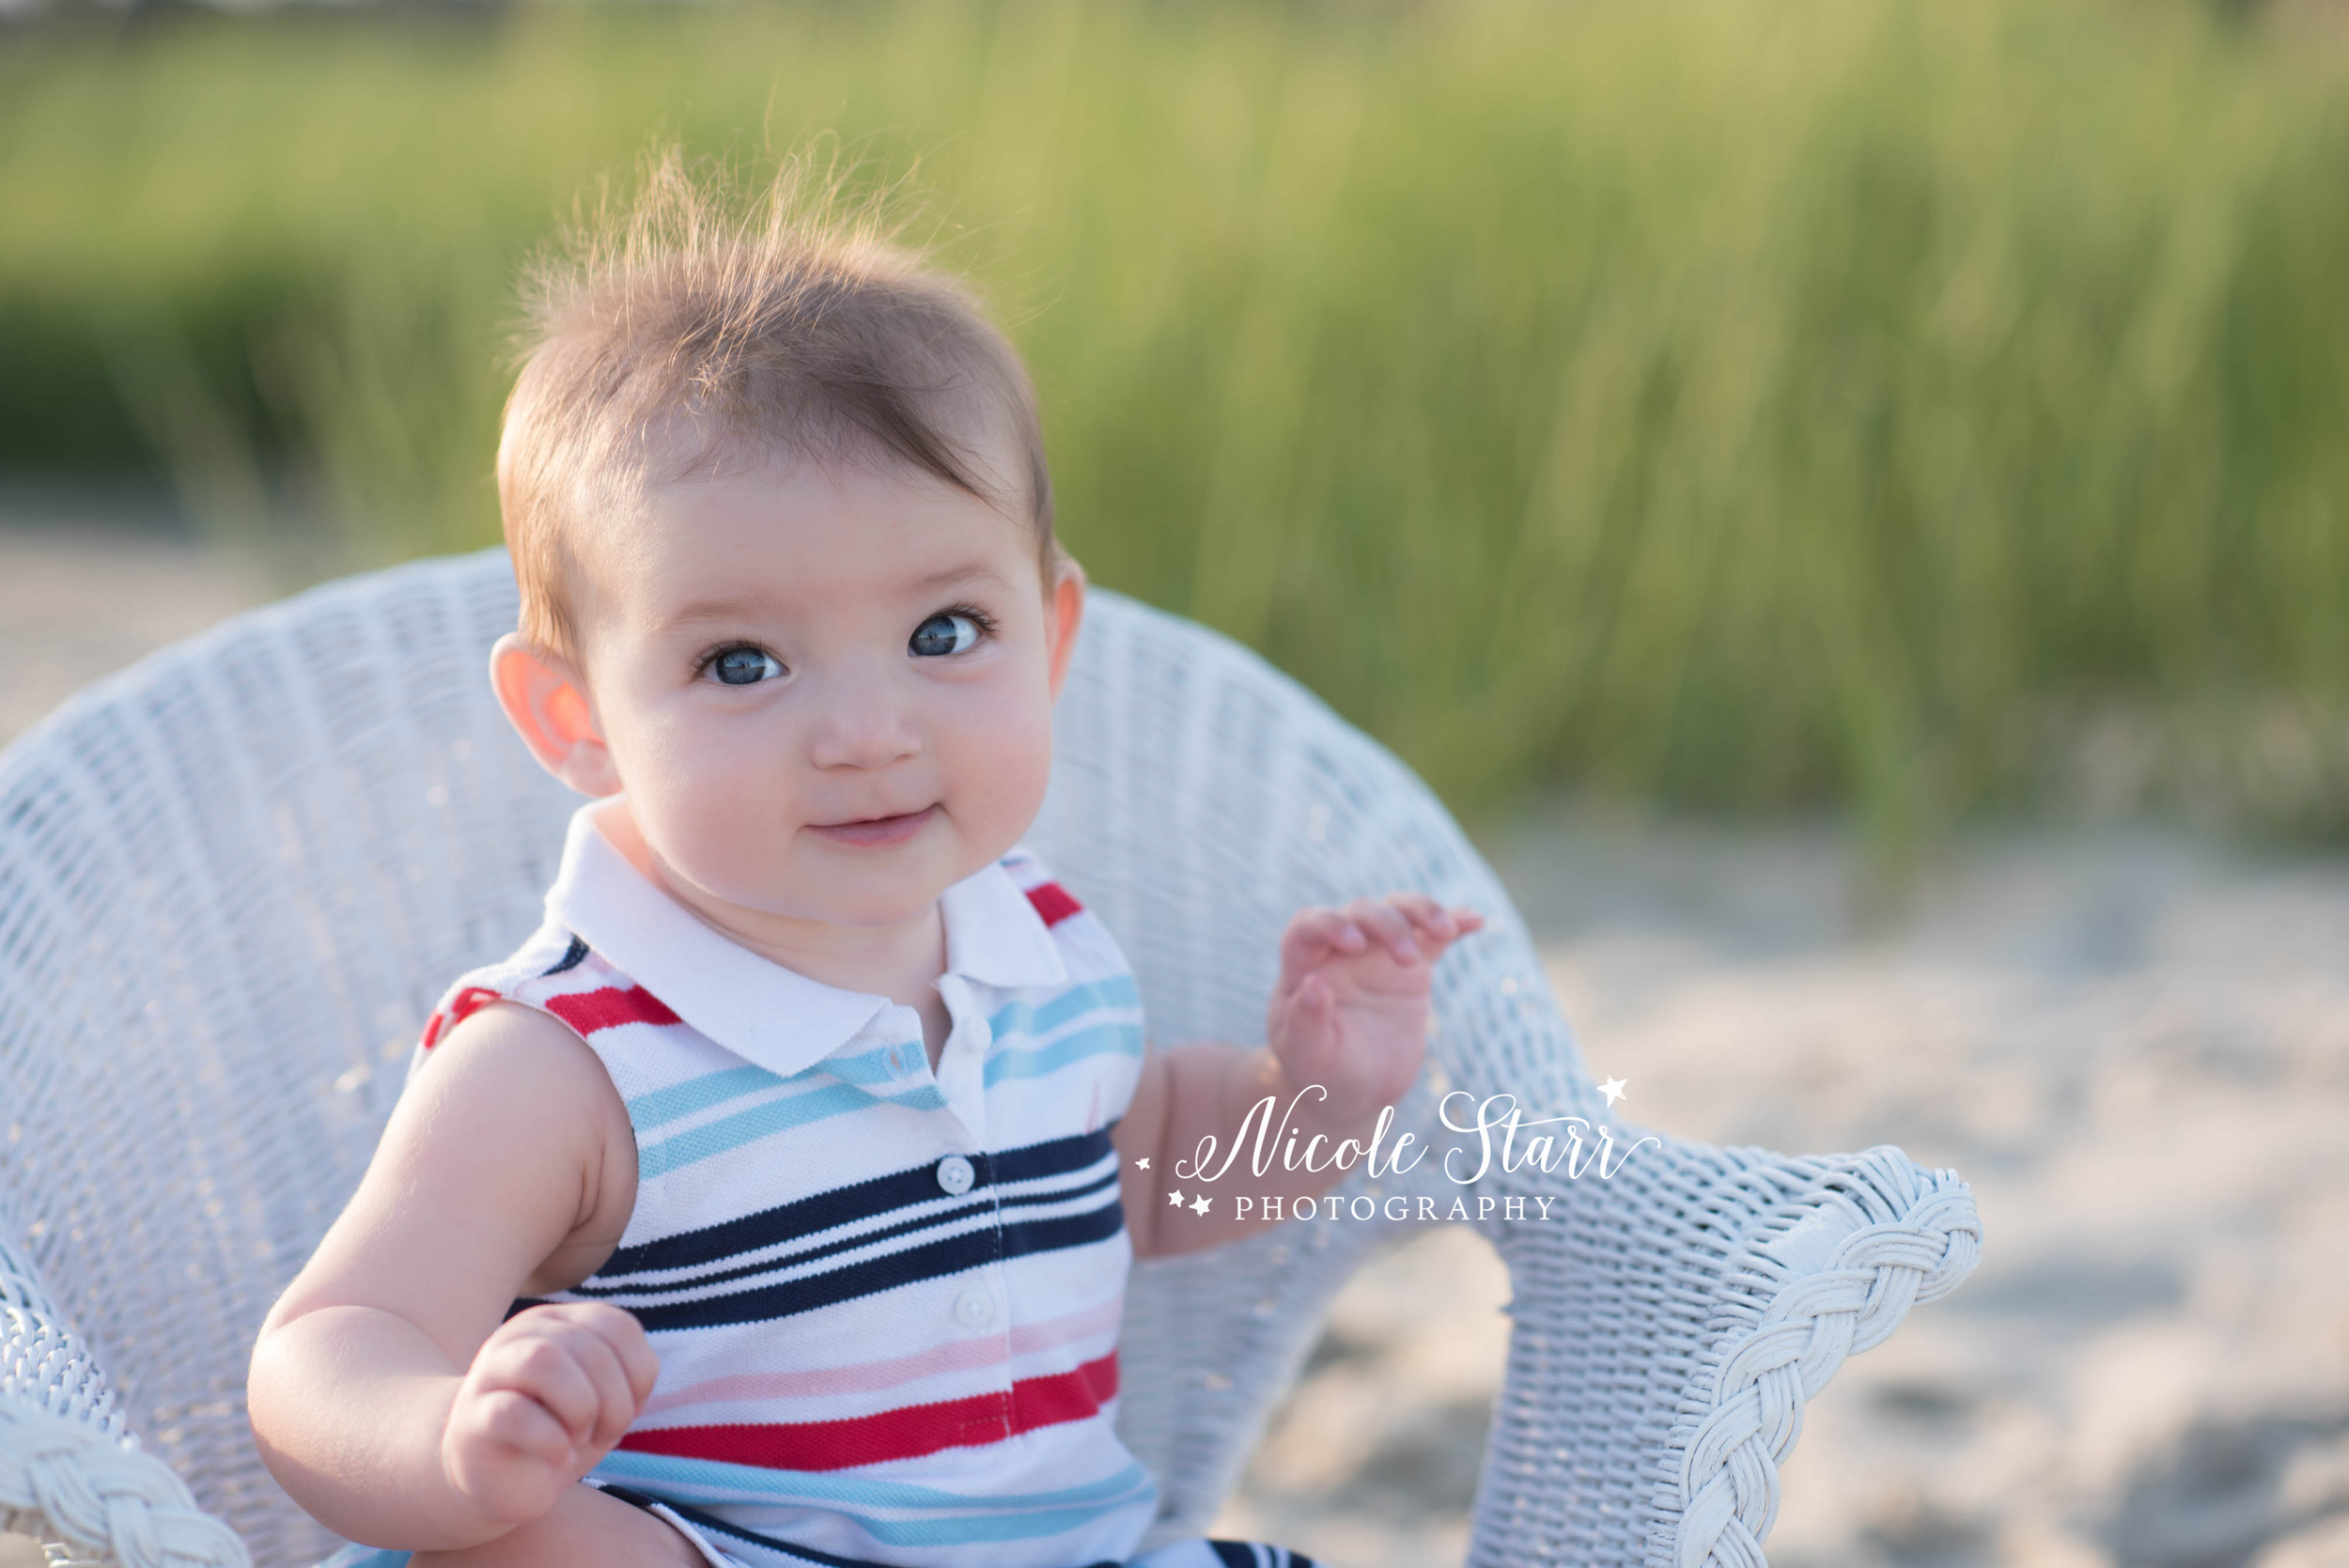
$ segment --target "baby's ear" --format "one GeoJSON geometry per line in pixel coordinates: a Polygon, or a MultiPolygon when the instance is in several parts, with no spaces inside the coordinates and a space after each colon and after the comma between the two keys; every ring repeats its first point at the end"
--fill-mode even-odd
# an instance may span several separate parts
{"type": "Polygon", "coordinates": [[[620,792],[621,785],[581,677],[568,660],[529,644],[518,633],[506,633],[492,646],[490,676],[502,709],[537,761],[557,778],[582,794],[599,798],[620,792]]]}
{"type": "Polygon", "coordinates": [[[1056,701],[1064,685],[1083,613],[1086,582],[1081,567],[1072,558],[1062,556],[1056,563],[1055,576],[1047,608],[1050,658],[1050,691],[1056,701]]]}

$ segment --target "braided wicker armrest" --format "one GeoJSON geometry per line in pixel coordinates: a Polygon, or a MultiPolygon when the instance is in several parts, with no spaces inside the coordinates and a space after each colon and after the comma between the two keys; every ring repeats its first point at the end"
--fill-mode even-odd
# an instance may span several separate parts
{"type": "MultiPolygon", "coordinates": [[[[1585,1165],[1579,1179],[1529,1165],[1494,1174],[1486,1193],[1508,1220],[1484,1226],[1509,1265],[1517,1297],[1508,1367],[1479,1489],[1475,1564],[1536,1560],[1562,1542],[1612,1534],[1605,1558],[1635,1561],[1631,1539],[1643,1539],[1646,1568],[1765,1568],[1763,1545],[1780,1507],[1778,1471],[1800,1436],[1803,1404],[1819,1394],[1849,1356],[1883,1343],[1913,1306],[1949,1294],[1978,1261],[1982,1228],[1969,1188],[1950,1171],[1926,1171],[1889,1145],[1852,1155],[1799,1157],[1662,1140],[1632,1152],[1610,1178],[1585,1165]],[[1677,1410],[1668,1427],[1626,1413],[1677,1410]]],[[[1616,1128],[1618,1151],[1645,1133],[1616,1128]]]]}
{"type": "Polygon", "coordinates": [[[250,1554],[228,1527],[198,1509],[185,1485],[165,1465],[139,1452],[102,1373],[82,1341],[64,1326],[26,1260],[0,1238],[0,1530],[30,1535],[42,1543],[52,1561],[96,1565],[121,1564],[125,1568],[250,1568],[250,1554]]]}

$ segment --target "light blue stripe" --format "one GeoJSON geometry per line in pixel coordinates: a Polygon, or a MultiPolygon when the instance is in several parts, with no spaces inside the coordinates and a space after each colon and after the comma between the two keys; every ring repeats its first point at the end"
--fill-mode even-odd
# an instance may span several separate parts
{"type": "Polygon", "coordinates": [[[918,1521],[860,1520],[860,1527],[877,1540],[892,1545],[941,1545],[1024,1540],[1065,1533],[1096,1523],[1106,1515],[1118,1512],[1149,1494],[1138,1493],[1133,1497],[1087,1508],[1010,1514],[937,1518],[918,1521]]]}
{"type": "Polygon", "coordinates": [[[874,1099],[862,1090],[843,1083],[765,1103],[640,1148],[639,1180],[661,1175],[771,1134],[873,1107],[874,1099]]]}
{"type": "Polygon", "coordinates": [[[1028,1049],[1006,1049],[990,1056],[984,1067],[984,1083],[989,1087],[1003,1081],[1044,1076],[1078,1061],[1099,1054],[1114,1052],[1139,1058],[1144,1054],[1144,1031],[1139,1023],[1106,1023],[1074,1032],[1046,1048],[1028,1049]]]}
{"type": "Polygon", "coordinates": [[[1092,1011],[1104,1008],[1128,1008],[1140,1006],[1139,991],[1131,976],[1120,975],[1104,981],[1075,986],[1038,1008],[1020,1001],[1008,1004],[988,1019],[991,1031],[998,1039],[1012,1033],[1045,1034],[1092,1011]]]}
{"type": "Polygon", "coordinates": [[[630,1484],[641,1483],[695,1504],[742,1502],[745,1493],[758,1494],[762,1501],[825,1504],[866,1523],[876,1510],[1017,1510],[1037,1512],[1081,1509],[1097,1514],[1102,1505],[1120,1505],[1155,1486],[1146,1471],[1135,1462],[1111,1477],[1081,1486],[1040,1493],[972,1496],[912,1483],[858,1477],[843,1473],[793,1471],[614,1450],[594,1469],[597,1475],[630,1484]]]}
{"type": "Polygon", "coordinates": [[[928,1110],[948,1110],[948,1104],[940,1089],[931,1081],[914,1080],[902,1092],[888,1096],[887,1103],[910,1109],[928,1110]]]}
{"type": "Polygon", "coordinates": [[[735,1097],[781,1086],[787,1080],[761,1066],[746,1064],[705,1075],[629,1099],[627,1108],[632,1126],[640,1131],[656,1127],[735,1097]]]}
{"type": "Polygon", "coordinates": [[[347,1545],[319,1564],[316,1568],[404,1568],[413,1554],[405,1550],[369,1548],[362,1545],[347,1545]]]}
{"type": "Polygon", "coordinates": [[[824,1070],[844,1080],[864,1087],[888,1084],[898,1076],[890,1066],[888,1059],[893,1051],[906,1051],[917,1056],[925,1049],[919,1042],[879,1047],[851,1056],[828,1058],[820,1064],[824,1070]]]}

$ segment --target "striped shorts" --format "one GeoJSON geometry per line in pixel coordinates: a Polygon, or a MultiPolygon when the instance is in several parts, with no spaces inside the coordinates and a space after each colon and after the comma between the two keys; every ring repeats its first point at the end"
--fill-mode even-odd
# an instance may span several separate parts
{"type": "MultiPolygon", "coordinates": [[[[1315,1568],[1314,1560],[1274,1545],[1228,1540],[1194,1539],[1169,1544],[1124,1565],[1102,1563],[1093,1568],[1315,1568]]],[[[319,1568],[405,1568],[411,1553],[350,1545],[323,1561],[319,1568]]],[[[691,1536],[708,1560],[722,1568],[747,1568],[747,1560],[714,1546],[696,1532],[691,1536]]],[[[767,1555],[766,1560],[826,1568],[844,1560],[835,1558],[767,1555]]]]}
{"type": "MultiPolygon", "coordinates": [[[[677,1507],[626,1488],[604,1485],[602,1490],[664,1518],[678,1529],[714,1568],[882,1568],[879,1565],[852,1561],[826,1554],[776,1549],[773,1544],[726,1529],[720,1521],[694,1509],[677,1507]]],[[[1268,1545],[1225,1540],[1194,1539],[1171,1543],[1123,1564],[1103,1561],[1083,1568],[1315,1568],[1311,1559],[1268,1545]]]]}
{"type": "MultiPolygon", "coordinates": [[[[692,1509],[680,1509],[629,1489],[605,1485],[600,1490],[661,1516],[680,1531],[713,1568],[884,1568],[823,1553],[785,1549],[730,1529],[714,1518],[692,1509]]],[[[1100,1562],[1083,1568],[1315,1568],[1313,1560],[1281,1547],[1264,1544],[1217,1539],[1191,1539],[1169,1544],[1125,1563],[1100,1562]]],[[[326,1559],[318,1568],[406,1568],[411,1552],[350,1545],[326,1559]]]]}

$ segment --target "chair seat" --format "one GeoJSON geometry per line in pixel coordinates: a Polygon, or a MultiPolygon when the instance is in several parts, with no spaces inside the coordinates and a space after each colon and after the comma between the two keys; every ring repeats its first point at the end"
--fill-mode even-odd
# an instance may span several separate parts
{"type": "MultiPolygon", "coordinates": [[[[245,1365],[259,1321],[352,1191],[392,1105],[413,1032],[450,977],[509,950],[535,925],[573,800],[528,760],[483,678],[489,644],[516,622],[514,582],[501,550],[354,577],[230,621],[89,689],[0,756],[0,1508],[56,1539],[129,1562],[309,1564],[336,1545],[277,1489],[255,1453],[242,1403],[245,1365]]],[[[1146,1545],[1204,1531],[1351,1269],[1411,1223],[1459,1218],[1489,1237],[1511,1269],[1513,1335],[1476,1499],[1471,1564],[1758,1565],[1802,1408],[1843,1362],[1964,1278],[1979,1254],[1979,1223],[1966,1185],[1886,1148],[1816,1158],[1714,1148],[1628,1126],[1611,1130],[1620,1170],[1467,1169],[1478,1141],[1439,1124],[1511,1095],[1528,1117],[1581,1116],[1590,1141],[1608,1119],[1515,910],[1440,803],[1397,761],[1249,652],[1195,625],[1097,591],[1059,715],[1054,782],[1030,842],[1126,946],[1158,1039],[1259,1039],[1281,927],[1297,906],[1408,887],[1486,910],[1491,925],[1439,969],[1431,1062],[1401,1124],[1460,1158],[1341,1185],[1338,1208],[1216,1250],[1137,1265],[1121,1347],[1120,1432],[1161,1483],[1162,1514],[1146,1545]]]]}

